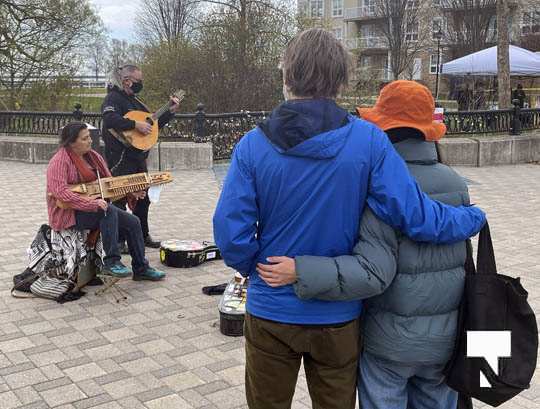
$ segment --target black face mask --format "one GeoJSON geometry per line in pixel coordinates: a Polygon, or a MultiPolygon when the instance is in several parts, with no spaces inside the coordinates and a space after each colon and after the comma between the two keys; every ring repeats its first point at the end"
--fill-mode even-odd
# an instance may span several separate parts
{"type": "Polygon", "coordinates": [[[133,82],[130,88],[133,93],[136,94],[137,94],[142,91],[143,87],[143,85],[142,81],[138,81],[140,82],[133,82]]]}

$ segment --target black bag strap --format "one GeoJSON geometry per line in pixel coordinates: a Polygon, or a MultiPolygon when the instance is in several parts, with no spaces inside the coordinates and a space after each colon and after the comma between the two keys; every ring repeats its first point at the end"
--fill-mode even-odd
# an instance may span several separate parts
{"type": "Polygon", "coordinates": [[[477,266],[477,272],[480,274],[497,274],[497,270],[493,246],[489,226],[487,222],[486,223],[480,232],[478,245],[477,266]]]}
{"type": "Polygon", "coordinates": [[[464,267],[466,274],[476,274],[476,269],[473,254],[473,250],[472,243],[470,239],[469,238],[466,242],[466,259],[464,267]]]}
{"type": "Polygon", "coordinates": [[[486,222],[479,235],[476,268],[474,262],[472,245],[470,240],[467,240],[466,245],[467,255],[465,265],[465,270],[467,274],[497,274],[497,270],[493,246],[489,226],[490,225],[486,222]]]}

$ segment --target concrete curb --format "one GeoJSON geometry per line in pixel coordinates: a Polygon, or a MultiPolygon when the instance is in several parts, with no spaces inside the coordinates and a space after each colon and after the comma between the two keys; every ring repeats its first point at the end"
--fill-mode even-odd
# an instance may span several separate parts
{"type": "Polygon", "coordinates": [[[535,133],[531,133],[516,136],[506,135],[473,135],[468,137],[454,138],[444,138],[438,142],[438,149],[440,158],[443,163],[452,166],[472,166],[476,167],[504,165],[535,162],[540,160],[540,135],[535,133]]]}
{"type": "MultiPolygon", "coordinates": [[[[159,142],[152,149],[149,155],[148,162],[149,170],[188,170],[211,169],[213,164],[212,143],[178,142],[159,142]]],[[[47,163],[57,150],[58,146],[57,138],[39,137],[0,134],[0,160],[17,161],[31,163],[47,163]]]]}

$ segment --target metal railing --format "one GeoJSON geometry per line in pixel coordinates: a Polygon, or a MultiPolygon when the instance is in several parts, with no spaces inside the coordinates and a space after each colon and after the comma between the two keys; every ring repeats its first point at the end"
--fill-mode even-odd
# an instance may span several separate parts
{"type": "Polygon", "coordinates": [[[444,112],[444,121],[447,127],[447,134],[472,134],[489,133],[508,132],[511,128],[513,118],[514,110],[499,110],[495,111],[474,111],[444,112]]]}
{"type": "Polygon", "coordinates": [[[388,43],[386,37],[357,37],[355,38],[348,38],[343,40],[346,48],[350,50],[363,49],[369,48],[384,49],[388,49],[388,43]]]}
{"type": "Polygon", "coordinates": [[[369,18],[377,17],[377,10],[374,4],[370,6],[356,7],[352,8],[348,8],[344,9],[344,20],[356,19],[369,18]]]}
{"type": "MultiPolygon", "coordinates": [[[[184,114],[177,114],[160,132],[160,140],[167,141],[179,141],[212,142],[214,159],[218,160],[229,158],[235,145],[244,134],[255,127],[259,122],[266,118],[269,112],[261,111],[254,112],[246,111],[231,113],[208,114],[204,112],[204,104],[199,104],[196,113],[184,114]]],[[[85,113],[80,110],[81,106],[77,105],[74,112],[37,112],[15,111],[0,111],[0,133],[8,134],[57,136],[63,126],[72,121],[83,121],[99,129],[102,127],[102,117],[100,113],[85,113]]]]}
{"type": "Polygon", "coordinates": [[[513,135],[517,135],[523,130],[529,130],[540,129],[540,109],[521,109],[516,105],[514,109],[506,110],[445,112],[444,117],[444,121],[447,127],[447,135],[473,134],[494,133],[509,133],[513,135]]]}
{"type": "Polygon", "coordinates": [[[196,113],[192,114],[178,114],[160,132],[160,139],[165,140],[189,140],[197,142],[212,142],[213,146],[213,156],[215,160],[226,159],[230,158],[235,145],[245,133],[254,128],[260,122],[268,116],[269,112],[263,111],[246,111],[231,113],[208,114],[204,112],[204,104],[198,104],[196,113]]]}
{"type": "MultiPolygon", "coordinates": [[[[196,113],[184,114],[178,114],[160,131],[160,140],[167,141],[180,141],[211,142],[213,146],[213,156],[215,160],[226,159],[230,158],[233,149],[241,137],[268,116],[269,112],[265,111],[210,114],[205,113],[203,104],[199,104],[196,113]]],[[[481,134],[488,133],[503,133],[518,134],[523,130],[529,130],[540,129],[540,109],[522,109],[516,104],[515,108],[510,110],[475,111],[459,112],[445,112],[444,121],[447,127],[447,135],[481,134]]],[[[78,105],[74,112],[38,112],[0,111],[0,134],[43,135],[57,136],[64,125],[73,120],[81,120],[101,130],[101,113],[83,113],[78,105]]]]}

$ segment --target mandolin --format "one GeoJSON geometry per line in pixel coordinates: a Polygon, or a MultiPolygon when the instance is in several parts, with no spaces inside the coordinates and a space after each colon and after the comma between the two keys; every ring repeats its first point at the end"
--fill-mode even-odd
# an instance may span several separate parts
{"type": "MultiPolygon", "coordinates": [[[[135,129],[123,131],[118,131],[113,129],[109,129],[112,135],[125,145],[131,147],[144,151],[148,151],[150,149],[157,143],[159,130],[158,125],[159,118],[168,111],[171,105],[171,101],[169,101],[154,113],[150,113],[142,111],[130,111],[124,115],[124,118],[136,121],[146,122],[152,126],[152,131],[148,134],[144,134],[135,129]]],[[[179,90],[172,94],[181,101],[185,98],[185,91],[179,90]]]]}

